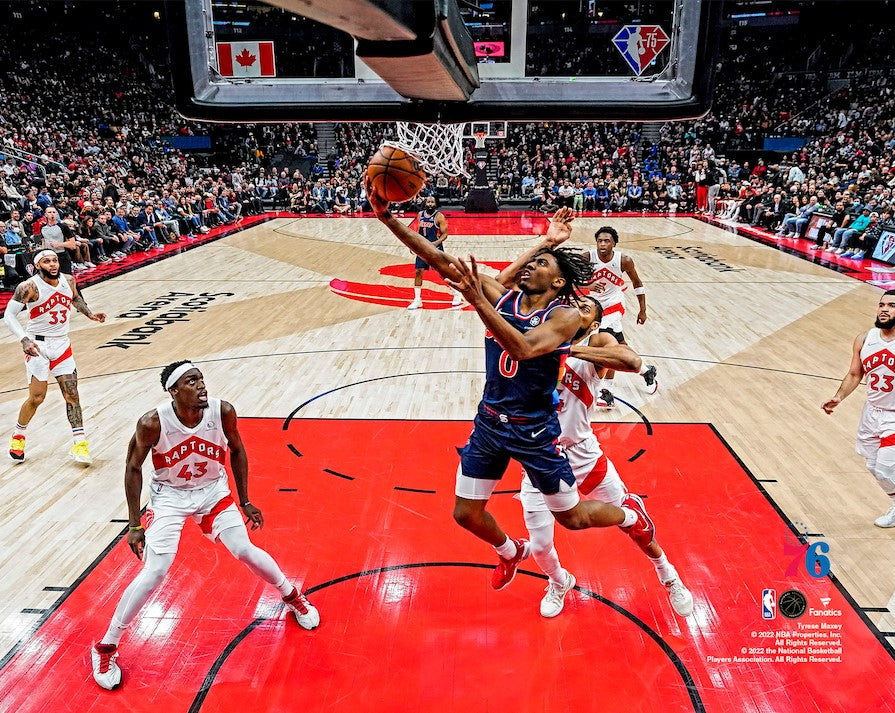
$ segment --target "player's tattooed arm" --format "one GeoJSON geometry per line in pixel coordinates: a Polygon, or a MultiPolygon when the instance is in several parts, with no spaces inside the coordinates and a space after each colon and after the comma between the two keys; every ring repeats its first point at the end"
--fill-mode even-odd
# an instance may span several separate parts
{"type": "Polygon", "coordinates": [[[106,318],[106,313],[93,313],[88,306],[80,292],[78,291],[76,283],[73,277],[66,275],[68,281],[73,293],[72,306],[78,311],[93,321],[100,322],[104,322],[106,318]]]}
{"type": "Polygon", "coordinates": [[[38,298],[38,291],[36,285],[30,280],[25,280],[16,287],[12,299],[17,301],[23,304],[27,304],[34,301],[38,298]]]}

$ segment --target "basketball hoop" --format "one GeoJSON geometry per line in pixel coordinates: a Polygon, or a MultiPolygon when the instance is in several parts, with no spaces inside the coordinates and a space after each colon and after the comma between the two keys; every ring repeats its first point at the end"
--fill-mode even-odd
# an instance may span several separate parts
{"type": "Polygon", "coordinates": [[[475,148],[480,149],[485,147],[485,143],[486,133],[484,132],[476,132],[473,134],[475,141],[475,148]]]}
{"type": "Polygon", "coordinates": [[[470,177],[464,166],[464,154],[462,142],[464,124],[413,123],[400,121],[396,123],[397,139],[383,142],[384,144],[400,149],[414,158],[427,173],[470,177]]]}

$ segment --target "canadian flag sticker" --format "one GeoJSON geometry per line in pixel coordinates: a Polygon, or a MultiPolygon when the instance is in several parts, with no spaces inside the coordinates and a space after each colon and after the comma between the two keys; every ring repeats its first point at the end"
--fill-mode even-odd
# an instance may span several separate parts
{"type": "Polygon", "coordinates": [[[274,43],[270,41],[241,41],[239,42],[222,42],[216,43],[219,73],[225,77],[249,78],[258,77],[276,77],[274,57],[274,43]]]}

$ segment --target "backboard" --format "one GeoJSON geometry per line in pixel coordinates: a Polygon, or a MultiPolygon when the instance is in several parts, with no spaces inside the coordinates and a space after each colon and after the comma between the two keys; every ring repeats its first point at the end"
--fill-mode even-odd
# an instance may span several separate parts
{"type": "Polygon", "coordinates": [[[698,116],[709,110],[721,9],[717,0],[549,0],[465,0],[459,4],[459,22],[471,39],[471,47],[460,47],[475,62],[468,100],[434,101],[406,98],[406,87],[425,80],[413,56],[399,57],[391,63],[403,74],[400,94],[382,79],[357,53],[369,58],[371,44],[380,49],[414,36],[414,26],[404,15],[444,4],[438,0],[267,0],[169,0],[166,4],[177,107],[187,117],[220,121],[435,121],[455,123],[476,121],[639,120],[655,121],[698,116]],[[315,21],[315,17],[339,24],[353,33],[315,21]]]}

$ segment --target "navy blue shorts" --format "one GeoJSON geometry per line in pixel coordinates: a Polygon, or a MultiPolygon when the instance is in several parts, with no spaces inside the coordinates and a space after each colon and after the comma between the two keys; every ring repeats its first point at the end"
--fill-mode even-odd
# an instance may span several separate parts
{"type": "Polygon", "coordinates": [[[575,486],[575,478],[567,459],[557,442],[561,431],[557,417],[553,414],[545,420],[522,424],[502,422],[497,418],[479,413],[474,420],[474,429],[466,445],[458,450],[461,457],[461,473],[470,478],[497,480],[502,479],[511,458],[523,466],[535,486],[544,494],[551,495],[559,492],[561,480],[571,487],[575,486]]]}
{"type": "MultiPolygon", "coordinates": [[[[415,262],[415,269],[421,270],[425,270],[431,267],[423,260],[419,257],[416,257],[415,262]]],[[[444,251],[443,243],[436,248],[439,250],[444,251]]]]}

